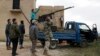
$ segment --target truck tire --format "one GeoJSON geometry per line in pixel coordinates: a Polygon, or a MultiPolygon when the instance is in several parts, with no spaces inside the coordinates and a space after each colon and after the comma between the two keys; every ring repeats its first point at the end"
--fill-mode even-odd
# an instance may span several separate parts
{"type": "Polygon", "coordinates": [[[57,47],[57,41],[53,41],[55,40],[51,41],[50,45],[50,49],[56,49],[57,47]]]}
{"type": "Polygon", "coordinates": [[[70,46],[75,46],[75,43],[71,42],[73,43],[70,43],[70,46]]]}
{"type": "Polygon", "coordinates": [[[85,39],[80,43],[80,47],[82,47],[83,48],[88,46],[88,43],[86,39],[85,39]]]}

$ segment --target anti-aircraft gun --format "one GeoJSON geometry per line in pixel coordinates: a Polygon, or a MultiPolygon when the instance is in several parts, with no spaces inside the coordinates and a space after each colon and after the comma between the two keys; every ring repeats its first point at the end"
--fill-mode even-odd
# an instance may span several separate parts
{"type": "Polygon", "coordinates": [[[38,21],[39,22],[44,22],[47,17],[50,17],[52,20],[52,15],[53,15],[58,12],[63,11],[69,9],[74,8],[74,6],[70,7],[69,7],[59,10],[56,11],[48,14],[46,14],[39,16],[38,21]]]}

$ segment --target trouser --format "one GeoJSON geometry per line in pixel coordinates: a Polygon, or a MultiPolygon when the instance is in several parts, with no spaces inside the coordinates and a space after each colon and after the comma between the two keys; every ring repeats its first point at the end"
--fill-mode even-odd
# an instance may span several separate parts
{"type": "Polygon", "coordinates": [[[10,47],[11,42],[10,39],[9,34],[6,34],[6,46],[9,47],[10,47]]]}
{"type": "Polygon", "coordinates": [[[19,45],[23,46],[24,36],[24,34],[21,34],[19,38],[19,45]]]}
{"type": "Polygon", "coordinates": [[[33,53],[37,51],[36,50],[35,51],[36,47],[37,40],[31,40],[32,42],[31,52],[33,53]]]}
{"type": "Polygon", "coordinates": [[[63,27],[63,21],[61,21],[61,27],[63,27]]]}
{"type": "Polygon", "coordinates": [[[50,41],[45,41],[44,52],[46,51],[48,54],[49,52],[50,41]]]}
{"type": "Polygon", "coordinates": [[[16,54],[18,42],[18,36],[17,38],[13,38],[11,39],[12,45],[12,56],[15,56],[16,54]]]}

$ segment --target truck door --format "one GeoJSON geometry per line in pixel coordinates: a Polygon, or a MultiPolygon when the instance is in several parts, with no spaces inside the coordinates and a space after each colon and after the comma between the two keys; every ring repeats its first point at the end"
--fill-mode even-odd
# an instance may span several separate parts
{"type": "Polygon", "coordinates": [[[93,34],[90,28],[88,28],[90,27],[85,24],[80,24],[79,27],[80,31],[80,35],[82,40],[85,39],[89,42],[93,41],[94,37],[92,36],[93,34]]]}

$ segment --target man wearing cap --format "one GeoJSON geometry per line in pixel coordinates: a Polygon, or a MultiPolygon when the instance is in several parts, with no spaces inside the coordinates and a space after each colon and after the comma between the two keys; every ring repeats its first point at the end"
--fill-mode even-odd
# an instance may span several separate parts
{"type": "Polygon", "coordinates": [[[35,51],[36,53],[35,47],[36,49],[36,45],[38,34],[37,36],[38,32],[37,24],[35,22],[37,21],[34,20],[31,25],[29,29],[29,36],[32,43],[31,51],[33,56],[36,56],[35,51]]]}

